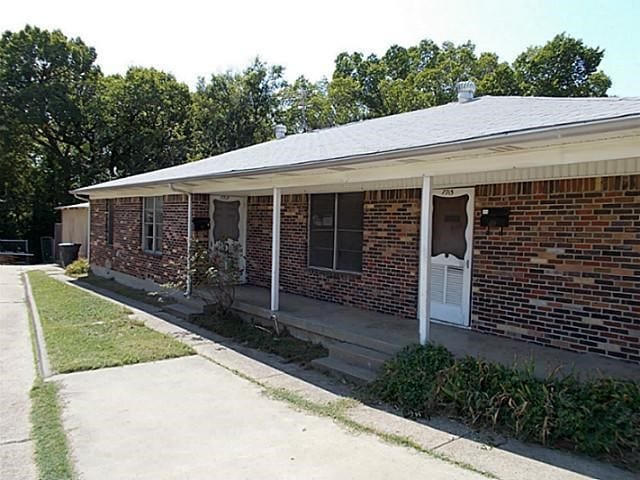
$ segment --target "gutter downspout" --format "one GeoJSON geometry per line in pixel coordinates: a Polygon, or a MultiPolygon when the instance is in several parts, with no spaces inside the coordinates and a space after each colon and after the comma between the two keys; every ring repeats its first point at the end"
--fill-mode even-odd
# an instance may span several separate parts
{"type": "Polygon", "coordinates": [[[187,271],[186,286],[184,294],[185,297],[190,297],[192,292],[191,262],[192,232],[192,193],[188,191],[179,189],[170,183],[169,186],[171,190],[179,193],[186,194],[188,199],[187,226],[187,250],[186,267],[187,271]]]}
{"type": "Polygon", "coordinates": [[[90,256],[91,246],[91,203],[89,195],[86,199],[81,197],[79,194],[73,193],[73,196],[77,199],[88,203],[87,222],[87,240],[86,251],[87,261],[91,264],[90,256]]]}

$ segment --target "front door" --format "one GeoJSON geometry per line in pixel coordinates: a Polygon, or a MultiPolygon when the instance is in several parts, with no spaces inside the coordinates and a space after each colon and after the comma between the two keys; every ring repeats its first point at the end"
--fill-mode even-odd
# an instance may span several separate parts
{"type": "Polygon", "coordinates": [[[473,213],[474,189],[442,189],[433,194],[432,246],[431,265],[431,318],[437,320],[461,326],[469,326],[470,286],[471,276],[473,213]]]}
{"type": "MultiPolygon", "coordinates": [[[[211,219],[210,224],[209,247],[212,251],[215,242],[222,241],[235,241],[240,243],[243,254],[246,253],[246,198],[242,197],[218,196],[211,195],[210,212],[211,219]]],[[[245,276],[243,272],[243,281],[245,276]]]]}

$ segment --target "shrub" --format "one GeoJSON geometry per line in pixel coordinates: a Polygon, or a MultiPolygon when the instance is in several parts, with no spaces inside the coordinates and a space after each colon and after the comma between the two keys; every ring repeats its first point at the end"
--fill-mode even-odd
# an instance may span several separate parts
{"type": "Polygon", "coordinates": [[[241,282],[245,269],[246,260],[241,243],[230,239],[215,242],[211,249],[206,241],[194,239],[191,247],[189,269],[179,273],[176,280],[163,285],[168,288],[183,288],[187,286],[187,278],[191,278],[191,287],[195,290],[200,290],[199,294],[204,294],[207,300],[213,300],[222,314],[228,314],[235,299],[235,288],[241,282]]]}
{"type": "Polygon", "coordinates": [[[526,441],[533,441],[546,445],[561,447],[598,457],[610,459],[634,469],[640,469],[640,383],[601,378],[581,382],[574,376],[540,379],[534,376],[532,365],[525,368],[507,367],[471,357],[455,361],[445,348],[440,346],[409,346],[386,364],[380,377],[370,386],[373,394],[398,408],[407,416],[424,417],[437,414],[458,418],[471,426],[491,428],[526,441]]]}
{"type": "Polygon", "coordinates": [[[79,258],[71,263],[72,264],[67,265],[65,269],[65,273],[70,276],[76,277],[88,274],[90,268],[89,261],[83,258],[79,258]]]}
{"type": "Polygon", "coordinates": [[[429,405],[433,396],[436,376],[441,370],[450,367],[453,363],[453,356],[447,349],[441,346],[433,346],[423,347],[416,344],[405,348],[385,364],[382,375],[371,386],[373,394],[398,407],[407,417],[418,417],[428,415],[429,405]]]}

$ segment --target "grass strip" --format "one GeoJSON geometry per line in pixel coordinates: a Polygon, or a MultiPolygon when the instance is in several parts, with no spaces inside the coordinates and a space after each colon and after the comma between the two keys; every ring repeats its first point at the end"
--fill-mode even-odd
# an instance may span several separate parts
{"type": "Polygon", "coordinates": [[[35,458],[41,480],[67,480],[75,477],[70,457],[68,442],[61,422],[61,410],[57,394],[57,385],[52,382],[44,382],[38,377],[30,393],[32,404],[31,416],[32,428],[32,434],[35,450],[35,458]]]}
{"type": "Polygon", "coordinates": [[[130,311],[123,307],[49,277],[42,271],[30,271],[28,275],[41,319],[48,354],[52,367],[56,372],[63,373],[125,365],[178,357],[193,354],[192,348],[163,333],[157,332],[130,318],[130,311]]]}
{"type": "Polygon", "coordinates": [[[79,277],[76,281],[79,285],[87,284],[93,286],[104,289],[131,299],[145,303],[152,306],[160,307],[171,304],[176,302],[170,296],[161,294],[157,292],[151,292],[126,286],[112,279],[105,278],[89,273],[88,275],[79,277]]]}
{"type": "Polygon", "coordinates": [[[351,431],[373,435],[387,443],[411,449],[447,463],[484,476],[490,479],[498,479],[493,473],[479,469],[470,464],[458,461],[442,453],[429,449],[407,436],[387,432],[359,423],[348,416],[348,410],[360,403],[356,399],[346,398],[324,404],[310,400],[297,392],[280,387],[273,387],[253,377],[206,356],[204,358],[221,367],[235,375],[248,381],[261,388],[265,394],[274,399],[285,402],[295,409],[323,417],[327,417],[351,431]]]}

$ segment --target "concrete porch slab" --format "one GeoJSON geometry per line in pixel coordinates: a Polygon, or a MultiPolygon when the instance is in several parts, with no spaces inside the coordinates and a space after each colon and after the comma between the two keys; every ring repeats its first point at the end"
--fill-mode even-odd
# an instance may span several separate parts
{"type": "MultiPolygon", "coordinates": [[[[615,378],[640,380],[640,368],[635,364],[591,354],[581,354],[483,333],[464,328],[431,322],[432,342],[446,346],[456,357],[472,356],[507,365],[523,365],[534,362],[536,376],[544,377],[554,372],[561,374],[573,372],[583,378],[587,378],[601,375],[615,378]]],[[[362,346],[392,355],[407,345],[418,342],[418,321],[317,300],[293,294],[281,293],[279,318],[280,322],[292,328],[293,333],[300,331],[362,346]]],[[[235,307],[243,313],[269,319],[269,289],[249,285],[237,287],[235,307]]]]}

